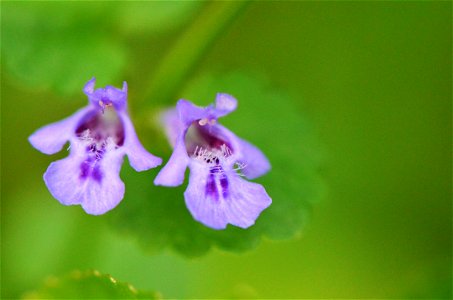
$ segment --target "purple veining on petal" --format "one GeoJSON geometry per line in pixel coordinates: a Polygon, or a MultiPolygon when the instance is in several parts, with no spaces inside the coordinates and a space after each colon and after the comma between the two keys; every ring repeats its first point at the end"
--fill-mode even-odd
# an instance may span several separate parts
{"type": "Polygon", "coordinates": [[[80,174],[79,178],[84,180],[85,179],[90,175],[91,169],[91,163],[88,159],[84,161],[83,161],[80,166],[80,174]]]}
{"type": "Polygon", "coordinates": [[[225,137],[220,136],[219,132],[214,130],[215,120],[202,119],[193,122],[189,128],[186,135],[185,142],[187,153],[191,156],[197,158],[207,164],[209,168],[209,174],[206,183],[205,194],[215,201],[218,201],[220,196],[224,199],[228,198],[229,194],[228,185],[229,187],[227,176],[226,176],[222,166],[226,158],[233,154],[232,147],[225,137]]]}
{"type": "Polygon", "coordinates": [[[91,175],[91,176],[96,182],[100,183],[102,181],[103,175],[98,164],[96,164],[93,169],[91,175]]]}
{"type": "Polygon", "coordinates": [[[101,183],[103,175],[100,169],[99,165],[100,161],[103,157],[104,149],[98,151],[93,144],[86,148],[87,157],[80,165],[80,174],[79,178],[82,180],[86,180],[90,177],[96,181],[96,182],[101,183]]]}
{"type": "Polygon", "coordinates": [[[214,174],[210,174],[208,177],[208,178],[205,190],[205,195],[215,201],[218,201],[219,199],[219,194],[217,188],[215,175],[214,174]]]}
{"type": "Polygon", "coordinates": [[[220,183],[221,195],[223,199],[227,199],[229,194],[228,189],[228,180],[221,166],[217,163],[214,167],[211,167],[208,177],[205,189],[205,194],[215,201],[219,201],[219,192],[218,183],[220,183]]]}
{"type": "Polygon", "coordinates": [[[224,199],[227,199],[229,194],[228,185],[229,187],[228,179],[225,174],[220,179],[220,185],[222,189],[222,195],[224,199]]]}

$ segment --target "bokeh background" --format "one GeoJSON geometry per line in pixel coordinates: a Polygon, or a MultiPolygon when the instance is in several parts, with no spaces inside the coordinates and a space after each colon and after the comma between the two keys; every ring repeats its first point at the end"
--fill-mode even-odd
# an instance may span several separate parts
{"type": "MultiPolygon", "coordinates": [[[[63,276],[71,271],[95,269],[147,291],[156,291],[168,298],[451,298],[452,237],[451,176],[452,7],[450,1],[420,2],[288,2],[114,2],[1,2],[1,134],[1,298],[20,298],[31,291],[49,288],[49,276],[63,276]],[[197,225],[183,208],[182,187],[173,192],[151,186],[157,170],[137,174],[131,171],[126,160],[121,175],[129,192],[116,210],[102,217],[87,216],[80,207],[64,207],[50,196],[41,178],[49,162],[67,155],[66,151],[50,157],[40,153],[29,145],[26,138],[39,127],[67,116],[87,102],[80,89],[91,76],[97,76],[99,84],[120,86],[124,79],[129,83],[131,114],[145,147],[166,160],[171,152],[154,121],[158,110],[170,106],[181,96],[206,105],[220,89],[235,95],[240,103],[238,111],[225,119],[225,124],[260,147],[270,157],[275,169],[261,180],[275,201],[250,232],[231,229],[224,235],[197,225]]],[[[68,297],[77,295],[77,290],[68,291],[68,297]]]]}

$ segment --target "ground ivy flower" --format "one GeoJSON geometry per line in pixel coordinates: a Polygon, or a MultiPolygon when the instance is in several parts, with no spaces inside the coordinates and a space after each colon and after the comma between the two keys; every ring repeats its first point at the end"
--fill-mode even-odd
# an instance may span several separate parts
{"type": "Polygon", "coordinates": [[[250,179],[261,176],[270,170],[270,163],[260,150],[251,144],[239,138],[226,128],[217,123],[217,119],[235,110],[237,106],[237,100],[228,94],[217,94],[215,104],[204,108],[195,106],[191,102],[184,100],[179,100],[175,109],[166,112],[163,116],[163,120],[168,138],[174,148],[173,153],[165,167],[161,170],[154,182],[156,185],[177,186],[183,184],[186,167],[190,168],[189,184],[184,194],[186,204],[193,217],[198,221],[214,229],[224,229],[229,224],[244,228],[251,226],[263,210],[271,204],[271,199],[260,184],[249,182],[242,178],[241,174],[250,179]]]}
{"type": "Polygon", "coordinates": [[[81,205],[87,213],[95,215],[103,214],[117,206],[124,196],[125,186],[118,174],[123,162],[124,154],[128,156],[131,166],[138,171],[148,170],[161,164],[161,159],[147,152],[139,141],[127,111],[127,85],[125,81],[122,89],[108,86],[94,90],[95,77],[85,85],[83,91],[88,96],[89,104],[64,120],[43,127],[30,136],[29,140],[33,147],[46,154],[53,154],[60,151],[68,140],[70,144],[70,154],[67,158],[51,163],[44,175],[44,180],[51,194],[64,205],[81,205]]]}

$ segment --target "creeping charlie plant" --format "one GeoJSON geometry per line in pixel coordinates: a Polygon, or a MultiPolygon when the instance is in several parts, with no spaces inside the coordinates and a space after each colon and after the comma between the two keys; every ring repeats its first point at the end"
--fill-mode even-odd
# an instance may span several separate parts
{"type": "Polygon", "coordinates": [[[103,214],[117,206],[124,196],[125,188],[119,174],[123,162],[124,154],[128,156],[131,166],[138,171],[148,170],[161,164],[162,160],[147,152],[140,143],[127,111],[127,85],[125,81],[121,90],[111,86],[94,90],[95,77],[85,85],[83,91],[87,95],[89,104],[64,120],[43,127],[30,136],[29,140],[33,147],[46,154],[53,154],[59,152],[68,140],[70,144],[70,155],[64,159],[51,163],[44,175],[44,180],[51,194],[64,205],[81,205],[88,214],[98,215],[103,214]]]}
{"type": "MultiPolygon", "coordinates": [[[[169,141],[174,149],[169,161],[154,180],[155,185],[176,186],[183,184],[186,167],[190,169],[189,184],[184,194],[186,205],[194,219],[213,229],[225,229],[228,224],[244,228],[252,226],[262,211],[273,202],[262,185],[248,181],[243,178],[253,179],[263,175],[270,170],[270,163],[260,150],[218,123],[218,119],[237,109],[237,99],[227,94],[218,93],[214,105],[199,107],[186,100],[179,100],[175,108],[167,111],[162,116],[162,122],[169,141]]],[[[117,206],[124,196],[125,187],[119,175],[124,156],[128,156],[131,166],[137,171],[147,170],[161,164],[162,160],[151,154],[141,145],[127,111],[127,85],[125,81],[122,90],[111,86],[94,89],[96,79],[92,78],[83,89],[89,100],[89,104],[64,120],[43,127],[30,136],[29,140],[33,147],[46,154],[53,154],[59,152],[68,140],[70,144],[70,153],[68,157],[51,163],[44,175],[44,181],[52,195],[64,205],[81,205],[88,214],[98,215],[103,214],[117,206]]]]}
{"type": "Polygon", "coordinates": [[[182,184],[186,168],[190,168],[189,184],[184,194],[186,204],[193,217],[198,221],[209,227],[216,229],[225,229],[228,223],[243,228],[253,225],[261,212],[271,204],[271,199],[260,184],[248,182],[239,175],[238,170],[247,178],[251,179],[261,176],[270,170],[270,163],[261,151],[251,144],[239,138],[232,132],[218,123],[218,118],[226,115],[235,110],[237,106],[237,100],[229,95],[219,93],[216,98],[215,105],[210,105],[204,108],[195,106],[191,102],[184,100],[179,100],[175,109],[167,111],[162,118],[168,138],[174,149],[169,161],[156,177],[154,183],[158,185],[175,186],[182,184]]]}

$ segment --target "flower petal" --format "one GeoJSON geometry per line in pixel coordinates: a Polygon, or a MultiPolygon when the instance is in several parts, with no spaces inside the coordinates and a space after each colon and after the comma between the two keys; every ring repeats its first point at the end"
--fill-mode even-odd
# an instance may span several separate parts
{"type": "Polygon", "coordinates": [[[172,154],[169,160],[165,166],[161,170],[158,174],[154,181],[154,185],[173,186],[177,186],[183,184],[184,180],[185,171],[189,162],[189,157],[188,157],[185,145],[184,140],[185,133],[183,131],[178,137],[172,154]]]}
{"type": "Polygon", "coordinates": [[[225,229],[228,223],[243,228],[247,228],[254,224],[261,212],[271,204],[272,200],[261,185],[244,180],[235,173],[231,171],[223,174],[223,179],[228,183],[219,182],[219,179],[213,184],[210,178],[209,168],[204,167],[196,163],[190,164],[191,172],[188,187],[184,193],[186,205],[194,218],[205,225],[214,229],[225,229]],[[217,192],[211,194],[212,188],[217,188],[217,192]]]}
{"type": "Polygon", "coordinates": [[[239,143],[241,150],[241,157],[240,162],[245,166],[241,171],[247,178],[252,179],[259,177],[263,175],[268,172],[271,168],[269,161],[263,153],[256,147],[250,143],[244,140],[239,139],[239,143]]]}
{"type": "Polygon", "coordinates": [[[83,89],[83,92],[88,96],[94,92],[94,88],[96,80],[95,76],[86,83],[83,89]]]}
{"type": "Polygon", "coordinates": [[[223,93],[219,93],[216,97],[215,105],[210,105],[206,107],[199,107],[193,104],[189,101],[182,99],[178,101],[177,106],[177,111],[179,115],[180,121],[188,127],[193,121],[203,119],[216,119],[224,116],[235,110],[237,106],[237,100],[233,96],[223,93]]]}
{"type": "Polygon", "coordinates": [[[247,178],[252,179],[262,176],[270,170],[271,166],[268,160],[264,154],[257,147],[246,141],[238,137],[231,131],[225,127],[219,124],[214,124],[216,125],[210,127],[211,134],[215,136],[228,142],[230,147],[232,147],[234,159],[244,165],[242,172],[247,178]]]}
{"type": "Polygon", "coordinates": [[[125,187],[123,182],[119,176],[119,174],[123,161],[123,155],[114,153],[115,154],[107,155],[102,159],[100,171],[104,177],[100,183],[95,180],[87,180],[87,184],[85,190],[83,203],[81,203],[83,208],[88,214],[97,215],[103,214],[114,208],[120,203],[124,196],[125,191],[125,187]]]}
{"type": "Polygon", "coordinates": [[[180,121],[178,113],[176,109],[169,109],[161,114],[160,118],[160,122],[163,126],[168,140],[171,146],[174,147],[179,134],[183,131],[185,130],[185,128],[184,124],[180,121]]]}
{"type": "Polygon", "coordinates": [[[80,166],[83,162],[83,158],[76,155],[71,155],[66,158],[51,163],[44,175],[44,180],[53,197],[65,205],[71,205],[80,204],[83,200],[82,193],[83,195],[84,185],[79,179],[80,173],[80,166]]]}
{"type": "Polygon", "coordinates": [[[237,100],[232,96],[228,94],[222,93],[218,93],[216,97],[215,104],[215,116],[218,118],[226,115],[230,113],[236,109],[237,107],[237,100]]]}
{"type": "Polygon", "coordinates": [[[104,109],[104,106],[108,104],[113,104],[117,110],[124,110],[127,106],[127,84],[124,80],[123,85],[121,90],[115,87],[108,85],[104,88],[94,89],[96,81],[95,76],[84,85],[83,91],[87,96],[90,102],[97,108],[104,109]]]}
{"type": "Polygon", "coordinates": [[[127,155],[129,159],[130,165],[137,171],[143,171],[152,168],[156,167],[162,163],[162,159],[153,155],[146,150],[142,145],[139,140],[137,136],[133,125],[127,113],[123,112],[119,112],[118,115],[119,115],[124,126],[125,132],[125,141],[123,146],[127,155]]]}
{"type": "Polygon", "coordinates": [[[104,96],[110,101],[111,101],[117,110],[122,110],[126,107],[127,101],[127,89],[128,91],[127,83],[128,82],[124,81],[123,86],[121,90],[115,87],[107,85],[104,89],[104,96]]]}
{"type": "Polygon", "coordinates": [[[196,106],[189,101],[182,99],[177,102],[176,109],[178,113],[181,122],[188,128],[193,121],[208,117],[208,111],[204,108],[203,108],[196,106]]]}
{"type": "Polygon", "coordinates": [[[44,175],[44,180],[51,194],[60,202],[65,205],[74,205],[81,204],[85,211],[90,214],[97,215],[102,214],[116,207],[123,198],[125,187],[119,176],[119,172],[123,161],[123,154],[120,152],[106,154],[101,161],[98,172],[100,177],[95,179],[91,176],[87,178],[82,178],[81,173],[81,168],[82,164],[86,158],[83,154],[83,148],[77,145],[73,146],[80,149],[72,149],[71,155],[64,159],[51,163],[44,175]]]}
{"type": "Polygon", "coordinates": [[[72,138],[75,134],[75,131],[81,119],[85,117],[88,113],[95,112],[94,108],[90,105],[79,110],[75,113],[69,117],[60,121],[50,124],[39,129],[28,138],[33,147],[45,154],[53,154],[59,152],[66,142],[72,138]]]}

